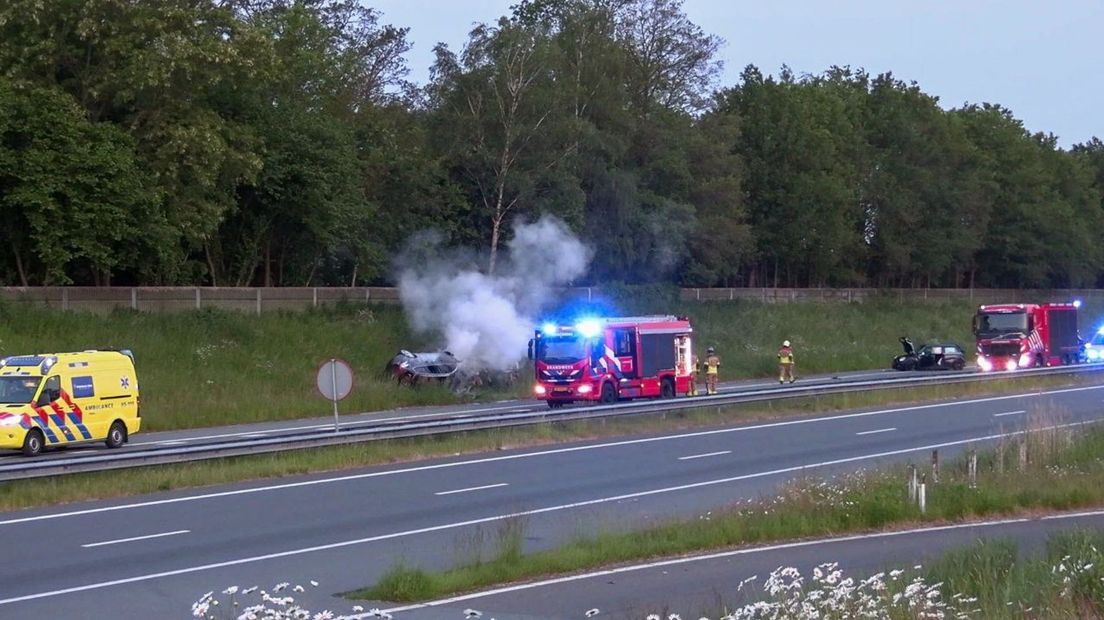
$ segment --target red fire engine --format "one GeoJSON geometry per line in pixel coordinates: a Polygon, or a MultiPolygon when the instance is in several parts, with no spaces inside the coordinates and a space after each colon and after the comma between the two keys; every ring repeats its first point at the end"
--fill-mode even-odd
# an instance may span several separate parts
{"type": "Polygon", "coordinates": [[[574,325],[546,324],[536,332],[529,344],[529,357],[535,361],[535,396],[554,408],[575,401],[595,401],[610,403],[623,399],[642,397],[672,398],[679,394],[687,394],[690,388],[692,365],[692,329],[688,319],[674,316],[646,316],[581,320],[574,325]]]}
{"type": "Polygon", "coordinates": [[[1079,362],[1081,344],[1079,339],[1077,310],[1080,302],[1069,303],[980,305],[974,320],[973,328],[977,343],[978,365],[982,371],[1001,370],[1014,370],[1018,368],[1049,366],[1079,362]]]}

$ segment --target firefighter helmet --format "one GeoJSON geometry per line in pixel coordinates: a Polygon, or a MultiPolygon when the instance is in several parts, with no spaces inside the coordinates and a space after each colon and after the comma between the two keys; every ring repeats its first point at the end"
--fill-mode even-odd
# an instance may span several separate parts
{"type": "Polygon", "coordinates": [[[784,342],[782,343],[784,347],[789,347],[790,345],[790,341],[788,340],[784,340],[784,342]]]}
{"type": "Polygon", "coordinates": [[[716,352],[715,351],[714,347],[708,347],[706,352],[711,354],[716,352]]]}

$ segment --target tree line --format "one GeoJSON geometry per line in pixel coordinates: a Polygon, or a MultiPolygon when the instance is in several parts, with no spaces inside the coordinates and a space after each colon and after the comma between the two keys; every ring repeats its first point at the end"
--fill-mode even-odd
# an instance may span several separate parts
{"type": "Polygon", "coordinates": [[[687,18],[679,0],[524,0],[496,22],[475,27],[460,51],[439,44],[427,85],[407,80],[408,32],[356,0],[9,0],[0,7],[0,218],[0,283],[11,285],[338,285],[390,283],[395,258],[415,232],[435,228],[449,243],[480,248],[491,272],[517,218],[557,215],[596,250],[586,284],[668,282],[692,286],[793,286],[1088,287],[1104,284],[1104,254],[1095,232],[1104,229],[1104,144],[1097,138],[1064,150],[1053,135],[1029,132],[1010,110],[993,103],[942,109],[936,97],[891,75],[835,66],[815,75],[798,75],[784,67],[774,76],[748,65],[735,84],[719,84],[721,40],[687,18]]]}

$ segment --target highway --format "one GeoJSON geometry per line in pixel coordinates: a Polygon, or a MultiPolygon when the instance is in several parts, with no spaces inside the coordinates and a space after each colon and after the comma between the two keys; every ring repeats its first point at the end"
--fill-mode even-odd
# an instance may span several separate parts
{"type": "Polygon", "coordinates": [[[270,585],[281,581],[321,583],[303,595],[311,607],[346,610],[352,605],[331,595],[371,583],[397,560],[429,568],[446,567],[469,556],[475,540],[492,540],[504,523],[523,528],[527,549],[547,548],[580,533],[642,525],[675,516],[696,516],[737,500],[771,492],[784,479],[807,471],[827,474],[894,461],[923,461],[935,447],[948,456],[970,444],[982,444],[1021,428],[1040,411],[1045,423],[1076,424],[1101,420],[1104,386],[1082,386],[1032,393],[806,417],[729,427],[587,442],[265,481],[111,501],[92,502],[0,515],[0,531],[10,548],[0,561],[0,616],[6,619],[69,616],[92,618],[149,617],[155,613],[184,615],[197,596],[232,585],[270,585]]]}
{"type": "MultiPolygon", "coordinates": [[[[201,445],[234,439],[270,438],[296,432],[327,430],[334,428],[333,414],[327,416],[300,419],[159,432],[142,432],[134,436],[120,451],[131,449],[201,445]]],[[[448,416],[461,418],[481,414],[502,414],[547,411],[546,403],[532,399],[445,406],[415,407],[365,413],[344,414],[338,417],[341,429],[352,429],[385,422],[393,423],[424,420],[448,416]]],[[[932,373],[903,373],[890,370],[868,370],[802,377],[795,386],[828,385],[850,380],[878,380],[930,375],[932,373]]],[[[78,454],[107,453],[102,441],[50,450],[36,458],[44,460],[61,458],[78,454]]],[[[745,380],[726,383],[718,387],[721,393],[734,393],[778,386],[777,382],[761,380],[745,380]]],[[[11,462],[23,458],[17,450],[0,451],[0,462],[11,462]]],[[[327,411],[329,404],[319,398],[319,411],[327,411]]],[[[585,403],[576,403],[571,408],[585,408],[585,403]]]]}

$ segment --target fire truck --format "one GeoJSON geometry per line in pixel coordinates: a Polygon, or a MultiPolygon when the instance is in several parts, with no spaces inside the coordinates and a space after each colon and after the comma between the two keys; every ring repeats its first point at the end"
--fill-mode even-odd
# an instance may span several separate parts
{"type": "Polygon", "coordinates": [[[692,379],[692,329],[688,319],[669,315],[588,319],[572,324],[547,323],[537,329],[529,343],[529,358],[534,360],[535,374],[534,395],[554,408],[576,401],[595,401],[606,403],[640,397],[672,398],[689,392],[692,379]]]}
{"type": "Polygon", "coordinates": [[[1081,343],[1078,332],[1078,310],[1080,303],[1076,301],[1070,303],[980,305],[974,319],[973,328],[977,344],[977,364],[982,371],[1002,370],[1076,363],[1080,360],[1081,343]]]}

